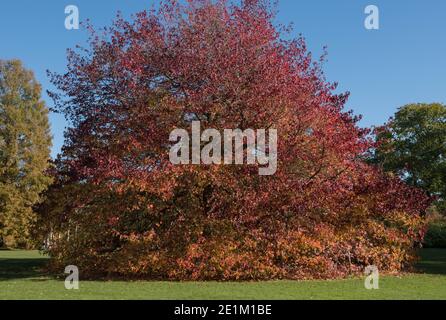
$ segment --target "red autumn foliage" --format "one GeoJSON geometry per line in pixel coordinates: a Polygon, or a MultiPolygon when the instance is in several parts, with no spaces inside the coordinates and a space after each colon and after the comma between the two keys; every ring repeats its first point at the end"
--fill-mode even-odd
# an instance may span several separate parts
{"type": "Polygon", "coordinates": [[[410,265],[415,258],[414,246],[423,236],[423,213],[429,202],[426,196],[364,162],[364,155],[372,146],[367,130],[358,128],[356,116],[342,110],[349,94],[334,94],[336,86],[325,81],[319,62],[314,64],[303,39],[284,41],[281,30],[273,24],[272,10],[266,2],[251,0],[235,6],[224,1],[191,0],[184,6],[173,0],[163,2],[160,9],[138,13],[131,22],[120,18],[101,36],[93,33],[90,49],[69,52],[68,72],[63,75],[52,74],[53,82],[63,94],[55,97],[58,110],[64,113],[74,126],[66,132],[66,143],[58,160],[55,175],[57,180],[40,209],[41,234],[50,242],[48,247],[55,269],[70,263],[78,265],[84,276],[119,276],[144,278],[236,280],[249,279],[292,279],[340,277],[361,272],[366,265],[376,264],[381,271],[397,272],[410,265]],[[203,129],[278,128],[278,172],[272,176],[259,176],[257,165],[172,165],[169,161],[169,133],[176,128],[191,129],[186,114],[200,120],[203,129]]]}

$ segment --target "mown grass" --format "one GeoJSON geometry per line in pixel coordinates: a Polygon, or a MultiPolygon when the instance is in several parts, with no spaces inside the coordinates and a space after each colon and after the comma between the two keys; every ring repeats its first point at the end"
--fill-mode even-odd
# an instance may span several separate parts
{"type": "Polygon", "coordinates": [[[351,299],[355,300],[372,299],[446,299],[446,249],[426,249],[421,252],[422,259],[418,266],[421,273],[417,274],[410,274],[399,277],[385,276],[380,279],[380,290],[365,290],[363,279],[353,279],[329,281],[281,281],[230,283],[206,282],[194,282],[106,281],[80,281],[80,290],[66,290],[63,281],[48,276],[42,273],[41,269],[47,258],[41,255],[36,251],[0,251],[0,299],[161,299],[165,300],[180,299],[210,299],[214,300],[263,299],[351,299]]]}

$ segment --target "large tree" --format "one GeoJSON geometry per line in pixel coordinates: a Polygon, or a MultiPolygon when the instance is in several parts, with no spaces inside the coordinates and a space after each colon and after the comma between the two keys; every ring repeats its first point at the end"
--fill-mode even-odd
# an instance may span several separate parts
{"type": "Polygon", "coordinates": [[[19,60],[6,61],[0,60],[0,238],[9,246],[28,246],[30,239],[30,228],[35,218],[32,208],[39,200],[39,194],[48,186],[50,179],[44,172],[48,167],[50,154],[51,140],[48,118],[48,110],[41,98],[41,87],[37,82],[32,72],[25,69],[19,60]]]}
{"type": "Polygon", "coordinates": [[[63,151],[57,162],[56,182],[40,210],[41,236],[46,239],[55,269],[71,263],[79,266],[85,276],[115,275],[154,278],[187,279],[249,279],[333,277],[362,272],[366,265],[375,264],[383,271],[398,271],[414,260],[414,243],[422,237],[423,220],[420,216],[428,203],[424,194],[362,162],[363,155],[371,146],[366,131],[356,125],[357,118],[342,110],[348,95],[332,93],[336,86],[325,81],[319,63],[314,63],[302,39],[286,41],[272,22],[274,18],[266,1],[243,1],[239,6],[223,1],[192,0],[183,5],[176,1],[163,1],[159,10],[138,13],[131,22],[120,18],[104,35],[92,34],[90,48],[69,53],[68,73],[61,75],[53,74],[53,81],[61,91],[54,95],[58,109],[72,122],[63,151]],[[278,129],[278,172],[271,176],[258,176],[258,165],[173,165],[169,160],[169,132],[179,127],[191,132],[191,119],[200,120],[202,129],[278,129]]]}
{"type": "Polygon", "coordinates": [[[440,210],[446,213],[446,106],[438,103],[430,104],[412,104],[401,107],[387,125],[379,129],[377,133],[377,139],[379,143],[375,156],[375,161],[381,164],[386,171],[393,172],[411,185],[424,189],[432,196],[437,198],[436,204],[440,210]]]}

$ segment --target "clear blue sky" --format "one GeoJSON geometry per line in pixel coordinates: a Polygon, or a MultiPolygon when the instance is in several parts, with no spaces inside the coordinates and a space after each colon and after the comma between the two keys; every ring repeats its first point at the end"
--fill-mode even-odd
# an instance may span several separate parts
{"type": "MultiPolygon", "coordinates": [[[[414,102],[446,102],[446,0],[440,0],[279,0],[278,23],[294,23],[294,34],[302,33],[307,39],[310,48],[318,57],[323,46],[327,44],[329,53],[325,69],[328,80],[340,82],[340,89],[352,92],[348,107],[364,117],[361,125],[367,126],[382,124],[402,105],[414,102]],[[370,4],[378,5],[380,12],[380,30],[366,30],[364,26],[364,8],[370,4]]],[[[46,0],[42,1],[24,0],[0,0],[0,59],[19,58],[33,71],[45,90],[52,88],[46,76],[46,69],[63,73],[66,62],[66,49],[85,42],[86,32],[79,30],[66,30],[64,26],[65,15],[64,7],[71,4],[78,6],[81,20],[90,19],[95,26],[109,25],[119,9],[126,16],[150,6],[156,0],[46,0]]],[[[53,157],[59,151],[63,141],[63,133],[66,123],[60,115],[51,115],[51,122],[54,139],[53,157]]],[[[51,107],[52,101],[44,94],[47,104],[51,107]]]]}

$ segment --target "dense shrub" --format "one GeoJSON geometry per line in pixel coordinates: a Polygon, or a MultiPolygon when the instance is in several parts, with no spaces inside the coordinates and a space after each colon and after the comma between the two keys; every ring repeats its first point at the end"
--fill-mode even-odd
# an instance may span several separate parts
{"type": "Polygon", "coordinates": [[[78,265],[84,277],[119,276],[144,278],[237,280],[246,279],[294,279],[339,277],[361,272],[366,265],[375,264],[384,272],[397,272],[415,260],[414,245],[422,240],[424,224],[422,215],[429,201],[424,195],[360,160],[372,145],[365,130],[356,126],[357,118],[342,110],[348,94],[333,94],[336,86],[326,82],[319,65],[313,63],[302,39],[285,41],[272,23],[273,17],[264,2],[251,0],[232,7],[223,1],[196,1],[181,6],[175,0],[162,3],[160,11],[140,12],[131,23],[120,18],[104,37],[93,36],[90,49],[69,55],[68,73],[53,76],[53,82],[64,94],[56,97],[57,108],[72,122],[63,151],[56,164],[55,182],[40,210],[38,236],[47,243],[53,267],[59,270],[68,264],[78,265]],[[278,172],[272,176],[258,176],[258,165],[192,165],[174,166],[169,161],[169,133],[175,128],[191,129],[185,114],[200,119],[203,129],[250,128],[277,128],[279,136],[278,172]]]}
{"type": "Polygon", "coordinates": [[[424,240],[424,247],[429,248],[446,248],[446,220],[442,219],[444,220],[437,220],[433,221],[428,224],[427,231],[424,240]]]}

